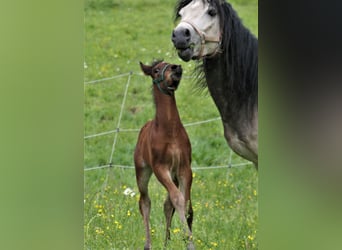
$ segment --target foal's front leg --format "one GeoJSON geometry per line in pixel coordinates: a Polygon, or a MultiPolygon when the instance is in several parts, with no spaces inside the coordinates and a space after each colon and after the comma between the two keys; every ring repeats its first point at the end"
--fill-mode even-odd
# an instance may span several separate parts
{"type": "MultiPolygon", "coordinates": [[[[194,246],[192,242],[192,234],[190,229],[188,226],[188,222],[185,215],[186,213],[186,201],[183,194],[182,193],[175,184],[171,178],[171,175],[169,171],[165,166],[161,165],[160,165],[155,168],[155,172],[154,172],[156,176],[162,185],[167,189],[168,193],[168,198],[170,201],[172,205],[176,210],[179,215],[181,221],[188,237],[189,237],[188,248],[189,249],[194,249],[194,246]]],[[[167,223],[167,229],[165,230],[169,230],[169,226],[167,223]]],[[[168,231],[166,231],[166,237],[168,237],[168,231]]],[[[170,222],[171,220],[171,215],[170,217],[170,222]]]]}
{"type": "Polygon", "coordinates": [[[193,211],[191,201],[191,194],[192,176],[192,172],[191,168],[190,163],[187,165],[185,165],[181,167],[182,171],[180,171],[179,182],[179,186],[180,190],[184,197],[185,202],[186,216],[187,223],[188,227],[188,245],[187,249],[194,249],[194,246],[192,240],[192,231],[193,211]]]}
{"type": "MultiPolygon", "coordinates": [[[[175,208],[172,203],[170,197],[169,192],[164,203],[164,213],[166,220],[166,233],[165,242],[165,246],[166,248],[167,241],[170,240],[170,231],[172,219],[175,211],[175,208]]],[[[178,188],[179,184],[177,179],[173,179],[174,184],[175,184],[178,188]]]]}
{"type": "Polygon", "coordinates": [[[180,181],[180,185],[179,186],[181,191],[184,196],[186,204],[186,213],[187,223],[190,230],[191,231],[192,231],[193,211],[191,201],[191,195],[192,175],[192,171],[190,165],[190,164],[183,167],[182,168],[182,173],[180,177],[179,176],[180,181]]]}
{"type": "Polygon", "coordinates": [[[136,168],[136,177],[139,190],[140,194],[139,205],[140,212],[143,218],[145,229],[145,234],[146,242],[145,240],[144,250],[149,250],[151,249],[151,245],[150,226],[149,221],[150,213],[151,201],[148,194],[148,183],[152,173],[152,171],[149,167],[145,166],[147,167],[136,168]]]}
{"type": "Polygon", "coordinates": [[[165,247],[166,249],[167,241],[170,240],[170,230],[172,218],[175,211],[175,209],[171,202],[169,194],[168,194],[164,204],[164,213],[166,220],[166,232],[165,243],[165,247]]]}

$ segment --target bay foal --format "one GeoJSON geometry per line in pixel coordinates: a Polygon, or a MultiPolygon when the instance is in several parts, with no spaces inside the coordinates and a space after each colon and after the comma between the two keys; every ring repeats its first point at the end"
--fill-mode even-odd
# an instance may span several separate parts
{"type": "Polygon", "coordinates": [[[193,212],[190,197],[190,192],[192,181],[191,158],[191,145],[187,134],[181,122],[177,108],[174,93],[178,86],[181,79],[182,69],[180,65],[169,64],[165,62],[157,61],[150,66],[140,63],[141,68],[145,75],[151,76],[153,80],[153,94],[156,110],[155,118],[144,125],[140,132],[134,155],[136,178],[140,194],[139,206],[144,222],[146,234],[146,240],[144,249],[151,249],[151,242],[149,220],[151,202],[148,193],[148,183],[153,172],[158,180],[167,190],[168,194],[164,204],[164,212],[166,219],[166,230],[165,247],[170,236],[170,229],[172,217],[175,210],[178,212],[186,234],[188,242],[188,249],[195,249],[192,240],[192,226],[193,212]]]}

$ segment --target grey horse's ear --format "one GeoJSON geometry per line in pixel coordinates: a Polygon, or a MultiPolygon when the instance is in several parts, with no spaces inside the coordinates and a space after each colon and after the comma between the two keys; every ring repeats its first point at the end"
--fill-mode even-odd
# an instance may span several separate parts
{"type": "Polygon", "coordinates": [[[144,65],[141,61],[140,64],[141,69],[144,73],[146,75],[152,76],[152,66],[144,65]]]}

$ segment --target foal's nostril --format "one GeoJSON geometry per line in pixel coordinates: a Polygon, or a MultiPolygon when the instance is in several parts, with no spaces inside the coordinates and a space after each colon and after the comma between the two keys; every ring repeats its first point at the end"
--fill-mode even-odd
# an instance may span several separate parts
{"type": "Polygon", "coordinates": [[[172,65],[171,68],[171,70],[176,70],[178,66],[176,65],[172,65]]]}

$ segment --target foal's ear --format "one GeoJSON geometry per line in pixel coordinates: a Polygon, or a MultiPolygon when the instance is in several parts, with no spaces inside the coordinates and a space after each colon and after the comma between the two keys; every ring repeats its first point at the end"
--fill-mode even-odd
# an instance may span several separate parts
{"type": "Polygon", "coordinates": [[[151,76],[152,74],[152,66],[145,65],[141,62],[140,61],[140,66],[145,75],[147,75],[151,76]]]}

